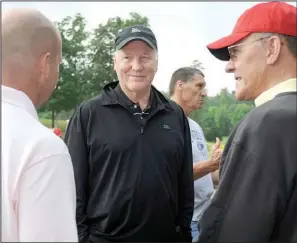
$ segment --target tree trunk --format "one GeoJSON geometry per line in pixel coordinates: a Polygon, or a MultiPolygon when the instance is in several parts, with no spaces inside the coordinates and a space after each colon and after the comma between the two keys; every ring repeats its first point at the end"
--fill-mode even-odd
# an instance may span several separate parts
{"type": "Polygon", "coordinates": [[[56,127],[55,126],[55,112],[53,108],[52,110],[52,128],[56,127]]]}

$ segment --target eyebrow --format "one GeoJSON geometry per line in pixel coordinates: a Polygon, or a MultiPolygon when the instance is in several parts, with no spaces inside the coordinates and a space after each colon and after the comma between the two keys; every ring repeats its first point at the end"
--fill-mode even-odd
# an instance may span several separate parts
{"type": "MultiPolygon", "coordinates": [[[[141,53],[141,55],[148,55],[152,53],[147,52],[143,52],[145,53],[141,53]]],[[[130,54],[134,54],[133,51],[128,51],[126,52],[123,53],[130,54]]]]}
{"type": "Polygon", "coordinates": [[[199,81],[195,84],[198,85],[203,85],[207,83],[204,81],[199,81]]]}

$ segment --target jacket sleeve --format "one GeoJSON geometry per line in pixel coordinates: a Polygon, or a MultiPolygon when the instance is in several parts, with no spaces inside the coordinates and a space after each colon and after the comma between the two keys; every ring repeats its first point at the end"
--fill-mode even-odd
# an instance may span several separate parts
{"type": "Polygon", "coordinates": [[[184,122],[184,150],[182,168],[179,183],[179,224],[181,228],[181,232],[185,242],[192,242],[191,229],[191,221],[193,216],[194,202],[194,191],[193,170],[192,151],[191,138],[189,124],[187,119],[183,114],[184,122]]]}
{"type": "Polygon", "coordinates": [[[286,203],[285,188],[280,179],[282,169],[276,167],[284,162],[283,146],[281,140],[281,136],[277,135],[278,131],[271,129],[268,121],[256,128],[251,128],[258,126],[256,123],[252,124],[241,133],[239,137],[235,138],[230,145],[226,154],[223,155],[223,167],[221,180],[218,188],[209,206],[205,211],[200,221],[199,226],[200,235],[198,242],[269,242],[273,232],[274,225],[278,218],[283,212],[286,203]]]}
{"type": "Polygon", "coordinates": [[[89,234],[88,231],[88,219],[86,210],[87,206],[88,198],[87,194],[88,176],[89,165],[88,164],[88,148],[86,142],[86,134],[87,123],[83,121],[88,121],[88,113],[82,113],[82,105],[73,115],[70,120],[67,128],[64,140],[68,147],[72,160],[74,172],[76,187],[76,201],[77,199],[76,208],[76,219],[79,238],[79,242],[87,242],[89,234]]]}

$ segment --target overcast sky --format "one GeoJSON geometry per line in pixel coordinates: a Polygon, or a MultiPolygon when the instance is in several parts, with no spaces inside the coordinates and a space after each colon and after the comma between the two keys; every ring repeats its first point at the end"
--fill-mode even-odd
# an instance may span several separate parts
{"type": "MultiPolygon", "coordinates": [[[[157,88],[163,91],[167,91],[170,78],[172,73],[179,67],[190,65],[194,59],[198,59],[204,64],[208,93],[210,96],[214,95],[226,86],[230,90],[234,90],[235,84],[232,74],[227,74],[224,72],[225,62],[218,61],[209,53],[205,46],[209,43],[215,40],[231,33],[237,19],[246,9],[251,7],[259,2],[168,2],[65,2],[2,2],[2,11],[12,8],[21,7],[26,7],[38,9],[53,21],[58,21],[67,16],[72,16],[79,12],[86,18],[88,28],[93,28],[100,23],[105,23],[109,18],[117,16],[124,18],[128,16],[130,12],[136,12],[144,16],[148,17],[150,25],[156,36],[158,42],[159,56],[159,69],[157,74],[153,83],[157,88]]],[[[296,6],[294,1],[289,3],[296,6]]]]}

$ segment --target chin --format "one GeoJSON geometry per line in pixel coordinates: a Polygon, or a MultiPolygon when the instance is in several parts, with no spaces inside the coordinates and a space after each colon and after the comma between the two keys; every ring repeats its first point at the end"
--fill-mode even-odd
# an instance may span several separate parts
{"type": "Polygon", "coordinates": [[[236,100],[240,101],[244,101],[243,97],[241,95],[237,95],[236,93],[235,98],[236,96],[236,100]]]}
{"type": "Polygon", "coordinates": [[[253,101],[254,99],[244,92],[237,92],[236,90],[235,96],[238,101],[253,101]]]}
{"type": "Polygon", "coordinates": [[[246,97],[245,92],[243,89],[237,88],[235,94],[236,99],[239,101],[244,101],[245,99],[245,95],[246,97]]]}
{"type": "Polygon", "coordinates": [[[151,87],[149,86],[152,84],[145,82],[132,82],[130,83],[126,86],[130,89],[129,90],[137,92],[138,91],[142,91],[147,89],[151,87]]]}

